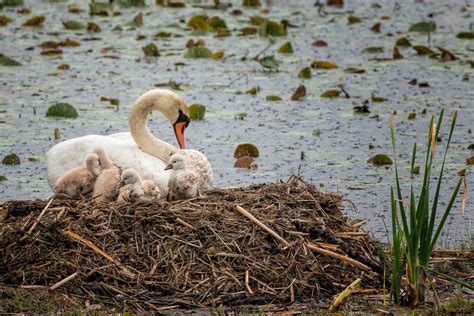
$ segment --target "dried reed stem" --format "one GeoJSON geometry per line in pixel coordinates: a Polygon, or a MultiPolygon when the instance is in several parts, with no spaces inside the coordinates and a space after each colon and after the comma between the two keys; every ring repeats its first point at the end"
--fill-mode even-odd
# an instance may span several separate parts
{"type": "Polygon", "coordinates": [[[42,211],[39,215],[35,222],[32,225],[26,234],[20,238],[20,241],[22,241],[28,237],[36,227],[40,221],[51,204],[54,200],[54,198],[51,198],[50,200],[42,211]]]}
{"type": "Polygon", "coordinates": [[[76,272],[56,283],[50,287],[50,290],[54,290],[65,284],[70,281],[74,279],[78,274],[78,272],[76,272]]]}
{"type": "Polygon", "coordinates": [[[249,280],[249,272],[250,271],[246,270],[245,275],[245,286],[247,290],[250,295],[254,295],[254,294],[251,288],[250,289],[249,280]]]}
{"type": "Polygon", "coordinates": [[[345,256],[335,253],[331,251],[320,248],[310,243],[307,243],[308,248],[312,250],[326,255],[346,262],[362,270],[368,271],[372,271],[372,269],[364,264],[358,261],[347,256],[345,256]]]}

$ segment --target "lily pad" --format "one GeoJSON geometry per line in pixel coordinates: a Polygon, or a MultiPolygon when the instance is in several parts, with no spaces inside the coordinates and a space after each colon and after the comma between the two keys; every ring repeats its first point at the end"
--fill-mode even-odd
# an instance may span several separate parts
{"type": "Polygon", "coordinates": [[[290,42],[286,42],[288,43],[283,44],[278,50],[279,53],[288,54],[292,54],[293,52],[292,44],[290,42]]]}
{"type": "Polygon", "coordinates": [[[279,66],[278,62],[275,59],[273,55],[269,56],[265,56],[258,60],[259,63],[265,68],[271,69],[275,69],[277,70],[279,66]]]}
{"type": "Polygon", "coordinates": [[[3,0],[1,4],[4,6],[23,6],[24,4],[24,0],[3,0]]]}
{"type": "Polygon", "coordinates": [[[416,113],[414,112],[410,112],[408,115],[408,120],[412,120],[416,119],[416,113]]]}
{"type": "Polygon", "coordinates": [[[373,96],[371,98],[372,102],[383,102],[388,101],[388,99],[383,97],[373,96]]]}
{"type": "Polygon", "coordinates": [[[367,162],[376,165],[389,165],[393,164],[392,160],[385,154],[378,154],[368,159],[367,162]]]}
{"type": "Polygon", "coordinates": [[[392,58],[395,60],[399,60],[404,58],[402,54],[400,52],[397,46],[395,46],[393,50],[392,58]]]}
{"type": "Polygon", "coordinates": [[[69,70],[71,68],[69,64],[61,64],[57,66],[57,69],[60,70],[69,70]]]}
{"type": "Polygon", "coordinates": [[[243,0],[242,3],[243,6],[250,7],[258,7],[262,4],[260,4],[260,0],[243,0]]]}
{"type": "Polygon", "coordinates": [[[50,106],[47,111],[46,114],[47,117],[51,117],[70,118],[76,118],[78,117],[78,113],[75,108],[71,105],[67,103],[57,103],[50,106]]]}
{"type": "Polygon", "coordinates": [[[273,102],[277,101],[281,101],[283,99],[279,96],[275,95],[268,95],[267,97],[266,95],[266,100],[269,101],[273,102]]]}
{"type": "Polygon", "coordinates": [[[396,41],[395,46],[407,47],[412,46],[411,42],[405,37],[402,37],[400,38],[396,41]]]}
{"type": "Polygon", "coordinates": [[[34,16],[23,23],[23,27],[24,26],[34,27],[41,26],[45,20],[45,17],[43,16],[34,16]]]}
{"type": "Polygon", "coordinates": [[[119,5],[120,5],[123,7],[142,7],[146,6],[146,1],[144,0],[118,0],[119,5]]]}
{"type": "Polygon", "coordinates": [[[143,53],[144,51],[145,56],[150,57],[156,57],[160,56],[160,53],[158,47],[153,43],[151,43],[147,45],[143,47],[142,46],[143,53]]]}
{"type": "Polygon", "coordinates": [[[378,22],[376,23],[371,27],[371,31],[375,33],[380,33],[381,31],[381,24],[382,23],[378,22]]]}
{"type": "Polygon", "coordinates": [[[12,22],[13,21],[10,17],[3,15],[1,16],[0,17],[0,26],[5,26],[12,22]]]}
{"type": "Polygon", "coordinates": [[[306,88],[304,85],[300,85],[293,94],[291,98],[292,101],[297,101],[305,97],[307,93],[306,88]]]}
{"type": "Polygon", "coordinates": [[[212,30],[209,24],[209,19],[207,15],[195,15],[188,20],[187,26],[191,27],[193,30],[204,31],[210,31],[212,30]]]}
{"type": "Polygon", "coordinates": [[[213,56],[212,52],[208,49],[206,47],[196,46],[194,47],[192,47],[187,50],[184,55],[185,58],[212,58],[213,56]]]}
{"type": "Polygon", "coordinates": [[[109,16],[109,12],[112,8],[112,7],[110,3],[100,2],[90,2],[89,5],[89,12],[92,17],[92,15],[103,16],[109,16]]]}
{"type": "Polygon", "coordinates": [[[446,61],[452,61],[457,59],[457,57],[450,51],[444,48],[436,46],[438,47],[436,47],[441,53],[441,60],[446,61]]]}
{"type": "Polygon", "coordinates": [[[410,170],[411,174],[419,174],[420,172],[420,165],[414,165],[416,166],[412,166],[414,167],[410,170]]]}
{"type": "Polygon", "coordinates": [[[239,158],[244,156],[248,156],[256,158],[259,157],[259,152],[258,148],[254,145],[249,143],[245,143],[243,144],[239,144],[235,150],[234,153],[234,158],[239,158]]]}
{"type": "Polygon", "coordinates": [[[208,24],[214,32],[215,31],[222,29],[227,29],[227,26],[225,21],[221,18],[217,16],[213,16],[208,20],[208,24]]]}
{"type": "Polygon", "coordinates": [[[360,74],[365,73],[366,71],[365,69],[350,67],[349,67],[345,69],[344,70],[345,73],[360,74]]]}
{"type": "Polygon", "coordinates": [[[254,162],[254,158],[250,156],[243,156],[239,158],[235,161],[234,168],[255,169],[257,169],[257,165],[254,162]]]}
{"type": "Polygon", "coordinates": [[[80,42],[79,42],[75,40],[67,39],[63,41],[60,44],[60,46],[67,47],[75,47],[80,46],[80,42]]]}
{"type": "Polygon", "coordinates": [[[348,24],[350,25],[360,23],[362,22],[361,18],[354,16],[350,15],[352,16],[348,16],[347,21],[348,19],[348,24]]]}
{"type": "Polygon", "coordinates": [[[467,39],[471,40],[474,39],[474,32],[461,32],[456,35],[456,37],[459,39],[467,39]]]}
{"type": "Polygon", "coordinates": [[[273,36],[278,37],[287,35],[286,31],[282,25],[276,22],[269,20],[267,20],[260,25],[258,32],[261,37],[273,36]]]}
{"type": "Polygon", "coordinates": [[[466,158],[466,164],[469,165],[474,165],[474,157],[468,157],[470,158],[466,158]]]}
{"type": "Polygon", "coordinates": [[[312,78],[312,74],[311,69],[310,67],[305,67],[299,71],[298,76],[299,78],[308,79],[312,78]]]}
{"type": "Polygon", "coordinates": [[[4,157],[2,161],[2,164],[7,165],[18,165],[22,162],[20,162],[20,158],[14,153],[13,153],[4,157]]]}
{"type": "Polygon", "coordinates": [[[48,49],[43,51],[42,50],[41,55],[46,56],[52,56],[59,55],[63,54],[63,51],[60,49],[48,49]]]}
{"type": "Polygon", "coordinates": [[[87,27],[87,31],[91,32],[92,33],[96,33],[101,32],[101,30],[100,26],[96,23],[92,22],[88,22],[87,27]]]}
{"type": "Polygon", "coordinates": [[[258,91],[259,92],[260,91],[260,87],[256,86],[258,87],[253,87],[249,89],[245,92],[247,94],[256,95],[258,91]]]}
{"type": "Polygon", "coordinates": [[[335,98],[340,96],[341,91],[337,89],[331,89],[323,92],[320,96],[320,97],[325,98],[335,98]]]}
{"type": "Polygon", "coordinates": [[[257,28],[253,27],[244,27],[239,30],[239,36],[247,36],[257,34],[258,31],[257,28]]]}
{"type": "Polygon", "coordinates": [[[224,52],[222,51],[216,51],[212,53],[212,59],[219,60],[223,58],[224,54],[224,52]]]}
{"type": "Polygon", "coordinates": [[[7,181],[7,178],[5,176],[1,175],[0,178],[0,182],[5,181],[7,181]]]}
{"type": "Polygon", "coordinates": [[[68,20],[70,21],[64,21],[62,22],[65,28],[69,30],[80,30],[85,28],[85,25],[82,23],[78,21],[72,20],[68,20]]]}
{"type": "Polygon", "coordinates": [[[419,32],[424,33],[435,32],[436,28],[436,26],[435,22],[430,21],[426,22],[427,21],[423,21],[414,24],[410,26],[409,31],[410,32],[419,32]]]}
{"type": "Polygon", "coordinates": [[[3,66],[10,67],[15,66],[19,66],[23,65],[19,62],[1,53],[0,54],[0,65],[3,66]]]}
{"type": "Polygon", "coordinates": [[[203,105],[199,104],[193,104],[188,107],[189,112],[189,115],[192,121],[193,120],[203,120],[205,115],[206,109],[207,108],[203,105]]]}
{"type": "Polygon", "coordinates": [[[416,45],[412,48],[418,53],[416,54],[424,56],[427,55],[431,57],[436,55],[435,54],[429,47],[421,45],[416,45]]]}
{"type": "Polygon", "coordinates": [[[363,48],[362,53],[376,54],[374,53],[383,53],[385,51],[384,47],[368,47],[364,49],[363,48]]]}
{"type": "Polygon", "coordinates": [[[338,68],[337,64],[327,61],[313,61],[311,64],[311,68],[320,69],[331,69],[338,68]]]}

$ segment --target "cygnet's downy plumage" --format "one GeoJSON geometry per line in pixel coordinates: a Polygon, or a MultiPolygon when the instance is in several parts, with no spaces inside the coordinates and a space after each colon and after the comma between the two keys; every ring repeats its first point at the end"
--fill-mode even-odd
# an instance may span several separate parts
{"type": "Polygon", "coordinates": [[[168,200],[173,201],[173,200],[186,199],[195,197],[198,193],[199,179],[198,175],[192,170],[186,168],[186,163],[185,158],[179,154],[175,154],[170,157],[170,163],[165,170],[172,170],[169,181],[168,185],[169,189],[168,196],[168,200]]]}
{"type": "Polygon", "coordinates": [[[149,180],[142,180],[137,171],[133,169],[128,169],[123,172],[121,178],[121,187],[119,190],[119,194],[117,198],[118,203],[134,202],[141,201],[148,202],[160,199],[160,191],[157,185],[153,181],[149,180]]]}
{"type": "Polygon", "coordinates": [[[99,161],[99,157],[95,154],[90,154],[86,156],[84,165],[71,169],[58,179],[55,184],[54,191],[56,197],[63,198],[78,199],[84,197],[89,197],[93,191],[95,181],[101,170],[99,161]]]}
{"type": "Polygon", "coordinates": [[[101,148],[96,148],[94,151],[99,158],[100,164],[102,169],[95,183],[93,192],[92,196],[93,196],[97,204],[104,204],[109,203],[115,201],[118,194],[119,187],[121,179],[121,171],[109,158],[106,152],[101,148]]]}

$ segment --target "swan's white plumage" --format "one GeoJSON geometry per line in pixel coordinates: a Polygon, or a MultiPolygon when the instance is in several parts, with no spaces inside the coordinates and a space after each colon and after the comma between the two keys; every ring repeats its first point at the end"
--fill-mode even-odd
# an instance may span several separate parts
{"type": "MultiPolygon", "coordinates": [[[[164,170],[170,155],[177,152],[177,148],[154,137],[146,125],[148,115],[150,111],[160,111],[172,124],[177,120],[180,110],[187,115],[187,107],[184,101],[173,92],[162,89],[155,89],[149,91],[137,99],[129,115],[129,125],[131,132],[118,133],[106,136],[100,135],[89,135],[68,140],[56,145],[46,153],[48,185],[53,188],[57,179],[70,169],[82,164],[86,155],[93,152],[95,148],[101,147],[113,162],[123,170],[130,168],[134,168],[143,179],[152,179],[158,186],[163,195],[168,192],[168,185],[170,172],[164,170]]],[[[188,160],[188,168],[196,171],[201,178],[203,187],[212,187],[213,171],[206,157],[198,151],[190,149],[178,150],[188,160]]]]}

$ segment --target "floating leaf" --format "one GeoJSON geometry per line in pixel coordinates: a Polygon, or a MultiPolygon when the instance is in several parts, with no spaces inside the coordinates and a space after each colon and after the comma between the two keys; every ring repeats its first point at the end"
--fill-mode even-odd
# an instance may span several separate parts
{"type": "Polygon", "coordinates": [[[60,46],[67,47],[75,47],[80,46],[80,42],[74,40],[68,39],[65,40],[60,43],[60,46]]]}
{"type": "Polygon", "coordinates": [[[239,30],[240,33],[237,35],[241,36],[245,36],[257,34],[258,31],[257,28],[251,27],[244,27],[239,30]]]}
{"type": "Polygon", "coordinates": [[[85,11],[80,8],[74,5],[69,5],[68,8],[68,12],[74,14],[79,14],[83,12],[83,11],[85,11]]]}
{"type": "Polygon", "coordinates": [[[251,16],[250,19],[250,23],[253,25],[260,25],[268,21],[269,20],[265,18],[260,16],[251,16]]]}
{"type": "Polygon", "coordinates": [[[7,165],[18,165],[21,163],[19,157],[14,153],[13,153],[4,157],[2,161],[2,164],[7,165]]]}
{"type": "Polygon", "coordinates": [[[55,140],[59,140],[61,139],[61,135],[60,130],[59,128],[55,128],[54,131],[54,138],[55,140]]]}
{"type": "Polygon", "coordinates": [[[2,15],[1,17],[0,15],[0,26],[5,26],[12,22],[13,21],[10,17],[2,15]]]}
{"type": "Polygon", "coordinates": [[[416,113],[414,112],[410,112],[408,115],[408,120],[412,120],[416,119],[416,113]]]}
{"type": "Polygon", "coordinates": [[[326,5],[331,6],[333,6],[341,8],[344,6],[344,0],[327,0],[326,3],[326,5]]]}
{"type": "MultiPolygon", "coordinates": [[[[355,106],[353,107],[354,113],[359,114],[366,114],[370,113],[368,102],[368,100],[365,100],[361,106],[355,106]]],[[[370,149],[370,146],[369,147],[370,149]]]]}
{"type": "Polygon", "coordinates": [[[50,106],[47,111],[46,114],[47,117],[52,117],[71,118],[77,118],[78,114],[75,108],[71,105],[67,103],[57,103],[50,106]]]}
{"type": "Polygon", "coordinates": [[[413,48],[417,53],[419,55],[424,55],[435,56],[435,54],[429,47],[421,45],[417,45],[413,46],[413,48]]]}
{"type": "Polygon", "coordinates": [[[5,176],[1,175],[0,178],[0,182],[5,181],[7,181],[7,178],[5,176]]]}
{"type": "Polygon", "coordinates": [[[46,56],[60,55],[64,53],[63,52],[61,49],[48,49],[43,51],[42,50],[41,55],[46,56]]]}
{"type": "Polygon", "coordinates": [[[371,31],[376,33],[380,33],[381,31],[381,24],[382,23],[378,22],[376,23],[371,27],[371,31]]]}
{"type": "Polygon", "coordinates": [[[459,39],[470,39],[470,40],[474,39],[474,32],[461,32],[456,35],[456,37],[459,39]]]}
{"type": "Polygon", "coordinates": [[[259,152],[258,148],[254,145],[249,143],[245,143],[243,144],[239,144],[235,150],[234,153],[234,158],[239,158],[244,156],[248,156],[256,158],[259,157],[259,152]]]}
{"type": "Polygon", "coordinates": [[[434,32],[436,29],[436,25],[434,22],[430,21],[427,22],[423,21],[424,22],[419,22],[414,24],[410,26],[409,31],[410,32],[418,32],[425,33],[434,32]]]}
{"type": "Polygon", "coordinates": [[[268,95],[267,97],[266,95],[266,100],[271,102],[280,101],[283,99],[279,96],[275,95],[268,95]]]}
{"type": "Polygon", "coordinates": [[[2,4],[4,6],[23,6],[24,4],[24,0],[3,0],[0,4],[0,5],[2,4]]]}
{"type": "Polygon", "coordinates": [[[320,97],[325,98],[335,98],[340,96],[341,91],[337,89],[329,89],[331,90],[327,90],[320,95],[320,97]]]}
{"type": "Polygon", "coordinates": [[[186,58],[212,58],[213,56],[212,52],[208,49],[204,47],[196,46],[194,47],[192,47],[187,50],[184,56],[186,58]]]}
{"type": "Polygon", "coordinates": [[[368,159],[367,162],[376,165],[389,165],[393,164],[392,160],[385,154],[378,154],[368,159]]]}
{"type": "Polygon", "coordinates": [[[311,44],[314,46],[317,47],[327,47],[328,45],[326,41],[322,40],[317,40],[311,44]]]}
{"type": "Polygon", "coordinates": [[[212,30],[208,22],[209,19],[207,15],[195,15],[188,20],[187,26],[191,27],[193,30],[206,31],[210,31],[212,30]]]}
{"type": "Polygon", "coordinates": [[[412,166],[414,167],[410,170],[411,174],[419,174],[420,172],[420,166],[418,165],[414,166],[412,166]]]}
{"type": "Polygon", "coordinates": [[[70,65],[66,64],[61,64],[57,66],[57,69],[60,70],[68,70],[70,69],[70,65]]]}
{"type": "Polygon", "coordinates": [[[235,161],[234,168],[255,169],[257,169],[257,165],[254,162],[254,158],[249,156],[243,156],[239,158],[235,161]]]}
{"type": "Polygon", "coordinates": [[[160,56],[159,50],[157,46],[153,43],[151,43],[147,45],[143,47],[142,46],[143,53],[144,51],[145,56],[150,57],[156,57],[160,56]]]}
{"type": "Polygon", "coordinates": [[[236,114],[234,117],[235,120],[243,120],[247,117],[247,113],[243,112],[236,114]]]}
{"type": "Polygon", "coordinates": [[[362,22],[362,20],[358,17],[354,16],[350,15],[352,16],[348,16],[347,21],[348,19],[348,24],[350,25],[362,22]]]}
{"type": "Polygon", "coordinates": [[[135,27],[139,27],[143,26],[143,14],[144,13],[140,12],[133,18],[132,25],[134,25],[135,27]]]}
{"type": "Polygon", "coordinates": [[[389,100],[383,97],[380,97],[372,95],[371,99],[373,103],[374,102],[384,102],[389,100]]]}
{"type": "Polygon", "coordinates": [[[299,78],[308,79],[312,78],[312,74],[311,69],[310,67],[306,67],[299,71],[298,76],[299,78]]]}
{"type": "Polygon", "coordinates": [[[412,46],[411,42],[405,37],[402,37],[400,38],[396,41],[395,46],[407,47],[412,46]]]}
{"type": "Polygon", "coordinates": [[[227,26],[225,21],[221,18],[217,16],[213,16],[208,20],[208,24],[214,32],[220,29],[227,29],[227,26]]]}
{"type": "Polygon", "coordinates": [[[170,38],[172,35],[172,33],[168,32],[161,31],[154,35],[154,37],[159,38],[170,38]]]}
{"type": "Polygon", "coordinates": [[[474,165],[474,156],[472,157],[466,158],[466,164],[469,165],[474,165]]]}
{"type": "Polygon", "coordinates": [[[89,5],[89,12],[92,17],[92,15],[105,16],[109,16],[109,9],[110,11],[112,7],[110,3],[100,2],[90,2],[89,5]]]}
{"type": "Polygon", "coordinates": [[[304,85],[300,85],[293,94],[291,98],[292,101],[297,101],[305,97],[307,93],[306,88],[304,85]]]}
{"type": "Polygon", "coordinates": [[[258,7],[262,4],[260,4],[260,0],[243,0],[242,3],[243,6],[250,7],[258,7]]]}
{"type": "Polygon", "coordinates": [[[90,32],[95,33],[101,32],[101,29],[99,25],[93,22],[88,22],[87,26],[87,30],[90,32]]]}
{"type": "Polygon", "coordinates": [[[344,68],[344,72],[348,73],[357,74],[361,74],[367,72],[365,71],[367,70],[358,68],[350,67],[349,67],[345,69],[344,68]]]}
{"type": "Polygon", "coordinates": [[[19,66],[23,65],[19,62],[1,53],[0,54],[0,65],[3,66],[9,67],[14,66],[19,66]]]}
{"type": "Polygon", "coordinates": [[[193,104],[188,107],[189,112],[189,115],[192,121],[193,120],[203,120],[205,115],[206,109],[207,108],[203,105],[199,104],[193,104]]]}
{"type": "Polygon", "coordinates": [[[399,60],[405,58],[401,54],[397,46],[395,46],[393,50],[393,56],[392,56],[394,60],[399,60]]]}
{"type": "Polygon", "coordinates": [[[36,27],[41,25],[45,21],[45,17],[43,16],[35,16],[29,19],[24,23],[23,22],[23,26],[36,27]]]}
{"type": "Polygon", "coordinates": [[[256,95],[258,91],[259,92],[260,91],[260,87],[256,86],[258,87],[253,87],[249,89],[245,92],[247,94],[256,95]]]}
{"type": "Polygon", "coordinates": [[[267,20],[259,26],[259,31],[258,29],[259,34],[261,37],[274,36],[278,37],[281,36],[285,36],[287,35],[286,31],[282,25],[276,22],[269,20],[267,20]]]}
{"type": "Polygon", "coordinates": [[[258,60],[259,63],[265,68],[271,69],[271,70],[275,69],[277,70],[279,66],[278,62],[275,60],[273,55],[269,56],[266,56],[258,60]]]}
{"type": "Polygon", "coordinates": [[[218,60],[222,59],[224,55],[224,51],[216,51],[212,53],[212,58],[216,60],[218,60]]]}
{"type": "Polygon", "coordinates": [[[292,44],[290,42],[286,42],[288,43],[283,44],[278,50],[279,53],[288,54],[292,54],[293,52],[292,44]]]}
{"type": "Polygon", "coordinates": [[[71,30],[80,30],[85,28],[85,25],[82,23],[77,21],[71,20],[67,21],[64,21],[62,22],[65,28],[71,30]]]}
{"type": "Polygon", "coordinates": [[[368,53],[372,54],[377,53],[383,53],[385,51],[384,47],[368,47],[364,49],[363,48],[362,53],[368,53]]]}
{"type": "Polygon", "coordinates": [[[436,47],[441,53],[441,59],[444,61],[452,61],[457,59],[457,58],[453,53],[446,49],[441,47],[436,47]]]}
{"type": "Polygon", "coordinates": [[[327,61],[315,61],[311,63],[311,68],[320,69],[331,69],[338,68],[338,66],[334,63],[327,61]]]}
{"type": "Polygon", "coordinates": [[[146,6],[146,1],[144,0],[118,0],[118,3],[123,7],[141,7],[146,6]]]}

